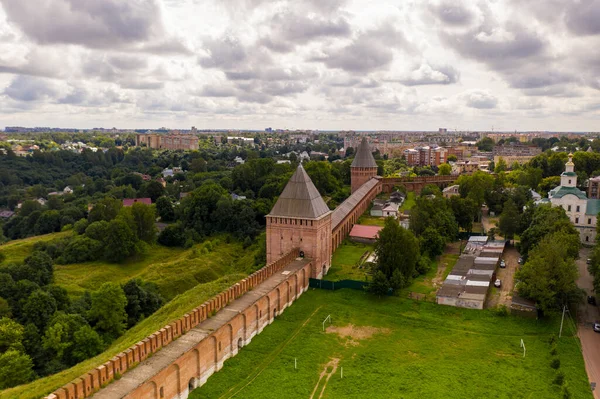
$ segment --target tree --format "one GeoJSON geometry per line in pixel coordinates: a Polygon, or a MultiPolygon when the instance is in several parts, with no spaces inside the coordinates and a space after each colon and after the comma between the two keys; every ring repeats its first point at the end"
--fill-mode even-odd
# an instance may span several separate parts
{"type": "Polygon", "coordinates": [[[508,166],[506,162],[503,157],[499,157],[497,164],[495,166],[495,170],[494,168],[495,173],[501,173],[505,172],[508,168],[508,166]]]}
{"type": "Polygon", "coordinates": [[[438,166],[438,174],[443,176],[446,175],[446,176],[451,174],[452,170],[452,168],[448,163],[444,163],[438,166]]]}
{"type": "Polygon", "coordinates": [[[50,294],[40,289],[38,289],[29,295],[22,309],[24,321],[34,324],[40,331],[44,331],[47,324],[57,309],[56,301],[50,294]]]}
{"type": "Polygon", "coordinates": [[[169,222],[175,220],[175,214],[174,210],[173,205],[169,199],[169,198],[162,196],[157,199],[156,204],[156,210],[161,219],[162,222],[169,222]]]}
{"type": "Polygon", "coordinates": [[[143,184],[140,190],[139,195],[142,197],[150,197],[153,203],[161,196],[164,194],[164,189],[163,185],[159,182],[155,180],[151,180],[143,184]]]}
{"type": "Polygon", "coordinates": [[[390,287],[389,281],[385,275],[381,270],[376,270],[374,274],[371,282],[368,286],[368,291],[378,296],[383,296],[388,294],[390,287]]]}
{"type": "Polygon", "coordinates": [[[127,304],[127,299],[121,287],[114,283],[104,283],[97,292],[92,293],[91,298],[91,307],[88,313],[88,318],[93,322],[96,329],[112,340],[120,336],[126,327],[127,315],[125,308],[127,304]]]}
{"type": "Polygon", "coordinates": [[[134,224],[130,226],[134,231],[138,239],[148,243],[152,243],[156,241],[156,237],[157,229],[155,223],[155,213],[153,207],[142,203],[134,203],[130,208],[123,208],[122,213],[127,209],[127,213],[131,215],[134,224]]]}
{"type": "Polygon", "coordinates": [[[577,266],[575,265],[574,258],[570,256],[569,239],[565,233],[557,232],[545,236],[530,253],[528,259],[521,269],[515,275],[515,279],[520,281],[517,287],[519,294],[526,298],[534,300],[543,311],[553,309],[567,302],[569,298],[579,297],[576,281],[578,274],[577,266]]]}
{"type": "Polygon", "coordinates": [[[0,353],[4,352],[11,349],[18,350],[22,350],[22,344],[24,329],[22,325],[11,319],[7,317],[0,318],[0,353]]]}
{"type": "Polygon", "coordinates": [[[428,257],[433,258],[442,254],[444,250],[446,242],[444,238],[436,229],[432,227],[428,227],[419,238],[420,247],[423,254],[426,254],[428,257]]]}
{"type": "Polygon", "coordinates": [[[119,218],[113,220],[108,224],[107,233],[105,240],[105,254],[106,259],[112,262],[120,262],[134,253],[136,246],[136,235],[125,221],[119,218]]]}
{"type": "Polygon", "coordinates": [[[558,232],[564,233],[562,238],[568,246],[568,253],[570,257],[575,258],[578,256],[580,244],[579,235],[562,207],[552,207],[549,205],[538,205],[535,209],[531,218],[531,224],[523,232],[520,236],[519,250],[524,259],[527,259],[528,253],[533,248],[547,235],[558,232]]]}
{"type": "Polygon", "coordinates": [[[494,140],[488,137],[484,137],[484,138],[477,142],[477,146],[480,151],[488,151],[486,152],[492,151],[494,146],[494,140]]]}
{"type": "Polygon", "coordinates": [[[456,155],[452,154],[448,156],[447,159],[448,162],[456,162],[458,159],[456,155]]]}
{"type": "Polygon", "coordinates": [[[88,217],[88,221],[91,223],[99,221],[109,221],[115,218],[118,214],[122,206],[122,201],[120,200],[109,197],[106,197],[95,204],[89,213],[88,217]]]}
{"type": "Polygon", "coordinates": [[[447,200],[441,197],[436,197],[432,199],[425,197],[418,197],[415,202],[415,206],[411,210],[410,225],[410,230],[417,236],[421,236],[427,227],[435,227],[438,232],[448,241],[454,240],[458,233],[458,225],[455,219],[452,211],[447,200]]]}
{"type": "Polygon", "coordinates": [[[7,300],[1,297],[0,298],[0,318],[9,317],[13,316],[12,315],[10,306],[7,300]]]}
{"type": "Polygon", "coordinates": [[[516,232],[518,231],[519,227],[520,214],[513,200],[509,198],[504,204],[503,211],[499,219],[499,229],[504,238],[511,240],[513,239],[516,232]]]}
{"type": "Polygon", "coordinates": [[[468,232],[471,232],[474,219],[477,215],[477,207],[475,203],[471,200],[466,198],[462,198],[458,196],[453,196],[449,199],[450,201],[450,206],[457,222],[459,227],[468,232]]]}
{"type": "Polygon", "coordinates": [[[128,316],[128,328],[132,327],[144,318],[150,315],[160,308],[164,302],[164,300],[160,295],[156,286],[150,283],[145,283],[138,279],[132,279],[122,286],[124,292],[127,299],[126,311],[128,316]]]}
{"type": "Polygon", "coordinates": [[[470,175],[461,175],[457,181],[460,186],[459,189],[461,197],[471,199],[479,209],[485,201],[487,193],[493,190],[494,184],[494,177],[482,171],[477,171],[470,175]]]}
{"type": "Polygon", "coordinates": [[[33,363],[29,356],[18,351],[11,349],[0,355],[0,390],[8,388],[28,382],[34,378],[33,363]]]}
{"type": "Polygon", "coordinates": [[[84,360],[92,357],[102,352],[105,346],[103,341],[99,334],[88,325],[86,324],[74,333],[73,338],[72,359],[75,364],[84,360]]]}
{"type": "Polygon", "coordinates": [[[172,247],[179,246],[183,246],[185,239],[184,229],[180,223],[176,223],[166,226],[165,229],[158,235],[158,242],[162,245],[172,247]]]}
{"type": "Polygon", "coordinates": [[[387,279],[391,279],[395,270],[399,270],[403,277],[405,282],[408,282],[413,276],[419,256],[419,243],[415,236],[409,231],[400,226],[397,221],[392,218],[386,218],[384,227],[379,233],[375,246],[375,252],[378,258],[376,269],[382,272],[387,279]]]}

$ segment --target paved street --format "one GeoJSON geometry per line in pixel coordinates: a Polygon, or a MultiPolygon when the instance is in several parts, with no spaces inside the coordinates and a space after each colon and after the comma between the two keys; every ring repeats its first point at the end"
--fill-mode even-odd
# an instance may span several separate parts
{"type": "MultiPolygon", "coordinates": [[[[600,383],[600,334],[593,331],[593,321],[600,319],[598,307],[590,305],[586,302],[579,307],[577,316],[578,320],[578,333],[581,343],[587,372],[590,382],[600,383]]],[[[590,256],[591,250],[583,247],[580,252],[580,258],[577,262],[580,276],[577,282],[578,286],[586,290],[586,295],[593,295],[593,279],[587,270],[586,260],[590,256]]],[[[594,392],[594,398],[600,399],[600,385],[594,392]]]]}

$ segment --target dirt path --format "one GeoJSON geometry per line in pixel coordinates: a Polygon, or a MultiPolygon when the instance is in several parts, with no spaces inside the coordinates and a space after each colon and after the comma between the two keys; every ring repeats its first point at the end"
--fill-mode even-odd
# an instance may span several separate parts
{"type": "Polygon", "coordinates": [[[325,380],[319,395],[318,399],[321,399],[323,395],[329,380],[336,371],[340,360],[339,358],[332,358],[330,362],[328,362],[325,366],[319,377],[319,379],[309,399],[313,399],[320,385],[324,377],[325,380]],[[331,366],[331,371],[328,372],[328,370],[331,366]]]}
{"type": "Polygon", "coordinates": [[[519,267],[518,262],[520,255],[514,246],[510,245],[504,252],[503,257],[506,263],[506,268],[497,268],[496,278],[500,279],[502,284],[501,288],[497,290],[496,295],[489,295],[486,305],[487,308],[503,305],[510,307],[512,300],[512,294],[514,287],[514,276],[519,267]]]}
{"type": "Polygon", "coordinates": [[[434,288],[436,289],[443,284],[444,280],[444,276],[447,266],[448,268],[448,263],[443,261],[444,255],[455,254],[460,254],[461,241],[457,241],[459,242],[454,242],[447,244],[443,255],[442,255],[438,264],[437,272],[435,277],[433,277],[431,281],[434,288]]]}
{"type": "MultiPolygon", "coordinates": [[[[600,384],[600,339],[599,334],[593,331],[593,322],[600,319],[598,307],[590,305],[586,301],[579,305],[577,314],[578,324],[578,335],[580,339],[582,347],[582,351],[588,376],[590,383],[596,383],[600,384]]],[[[591,250],[583,247],[580,251],[580,257],[576,262],[579,272],[579,277],[577,281],[578,286],[586,291],[586,295],[594,295],[593,290],[593,278],[587,270],[586,260],[591,255],[591,250]]],[[[600,386],[593,391],[594,398],[600,399],[600,386]]]]}

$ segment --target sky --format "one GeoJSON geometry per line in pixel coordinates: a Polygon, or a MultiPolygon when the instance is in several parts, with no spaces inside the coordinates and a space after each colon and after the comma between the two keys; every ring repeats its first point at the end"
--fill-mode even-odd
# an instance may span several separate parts
{"type": "Polygon", "coordinates": [[[21,126],[149,128],[248,129],[393,130],[499,130],[600,131],[600,0],[395,0],[30,0],[0,0],[0,126],[21,126]]]}

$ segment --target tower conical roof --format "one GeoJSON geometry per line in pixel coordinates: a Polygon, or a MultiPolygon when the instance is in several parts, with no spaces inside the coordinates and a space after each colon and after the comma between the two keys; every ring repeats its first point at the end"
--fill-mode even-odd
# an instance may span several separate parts
{"type": "Polygon", "coordinates": [[[377,168],[377,165],[374,159],[370,149],[367,141],[364,136],[361,142],[357,149],[355,157],[350,167],[373,168],[377,168]]]}
{"type": "Polygon", "coordinates": [[[300,218],[317,219],[327,213],[331,212],[301,164],[300,164],[292,176],[268,216],[283,217],[293,217],[300,218]]]}

